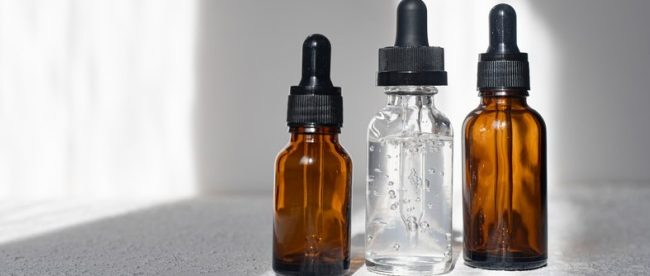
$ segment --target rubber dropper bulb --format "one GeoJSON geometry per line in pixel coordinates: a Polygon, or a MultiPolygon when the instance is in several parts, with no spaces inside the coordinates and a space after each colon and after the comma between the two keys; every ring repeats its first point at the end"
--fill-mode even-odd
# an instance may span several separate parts
{"type": "Polygon", "coordinates": [[[309,90],[314,91],[318,88],[328,88],[333,86],[330,76],[331,52],[331,45],[329,40],[325,36],[318,34],[313,34],[306,38],[303,44],[302,71],[302,77],[298,86],[306,88],[309,90]]]}
{"type": "Polygon", "coordinates": [[[492,8],[489,15],[490,43],[487,52],[479,55],[478,74],[477,89],[530,89],[530,76],[528,58],[528,54],[520,52],[517,43],[516,11],[510,5],[504,4],[498,4],[492,8]]]}
{"type": "Polygon", "coordinates": [[[486,54],[513,54],[520,53],[517,43],[516,11],[509,5],[505,4],[498,4],[490,11],[490,44],[486,54]]]}
{"type": "Polygon", "coordinates": [[[429,47],[428,39],[427,24],[427,9],[425,3],[421,0],[402,0],[398,7],[397,16],[397,33],[395,45],[397,47],[429,47]]]}

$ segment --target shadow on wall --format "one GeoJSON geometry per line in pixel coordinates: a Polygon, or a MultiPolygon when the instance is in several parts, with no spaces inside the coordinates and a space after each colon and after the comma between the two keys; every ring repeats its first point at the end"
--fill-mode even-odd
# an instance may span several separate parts
{"type": "Polygon", "coordinates": [[[323,1],[254,1],[250,0],[214,1],[205,0],[200,2],[197,61],[198,87],[195,110],[195,143],[198,189],[199,193],[242,192],[271,192],[273,185],[275,155],[287,144],[289,137],[286,121],[286,109],[289,87],[299,82],[300,51],[303,40],[311,33],[322,33],[329,37],[333,45],[332,77],[335,84],[343,87],[345,115],[342,142],[355,161],[354,178],[356,189],[362,189],[365,181],[365,147],[366,127],[371,115],[383,105],[383,94],[374,86],[378,47],[392,43],[394,22],[384,17],[393,18],[394,4],[377,5],[376,0],[350,1],[341,0],[323,1]]]}
{"type": "MultiPolygon", "coordinates": [[[[365,148],[366,126],[372,114],[384,104],[381,90],[374,86],[378,48],[391,44],[394,38],[394,10],[396,2],[380,4],[372,0],[292,1],[216,1],[202,0],[199,7],[197,71],[198,92],[195,109],[195,144],[198,190],[200,194],[239,191],[271,192],[273,184],[273,166],[275,157],[289,139],[285,123],[286,101],[290,86],[299,82],[300,44],[308,34],[317,32],[327,35],[333,43],[333,81],[343,88],[345,115],[342,141],[354,160],[354,187],[363,190],[366,164],[365,148]]],[[[558,95],[554,106],[543,108],[551,111],[555,120],[549,124],[549,134],[554,140],[554,173],[562,181],[591,181],[600,179],[635,180],[650,180],[650,147],[644,146],[646,137],[650,135],[649,112],[645,107],[650,100],[650,77],[650,33],[646,30],[650,21],[645,14],[650,8],[650,2],[643,0],[608,1],[604,0],[587,0],[567,1],[552,0],[528,2],[550,29],[555,45],[559,91],[546,92],[558,95]]],[[[538,64],[544,61],[530,60],[538,64]]]]}
{"type": "Polygon", "coordinates": [[[650,150],[646,141],[650,131],[650,112],[647,106],[650,101],[650,33],[648,29],[650,21],[646,14],[650,9],[650,1],[642,0],[611,1],[603,0],[589,0],[567,1],[552,0],[548,1],[533,1],[529,3],[547,23],[556,43],[554,51],[557,55],[557,70],[559,87],[557,105],[553,107],[558,125],[549,125],[549,134],[556,136],[559,156],[550,159],[560,162],[552,167],[559,169],[558,175],[564,180],[593,181],[598,180],[641,181],[650,179],[650,171],[646,168],[650,161],[650,150]]]}

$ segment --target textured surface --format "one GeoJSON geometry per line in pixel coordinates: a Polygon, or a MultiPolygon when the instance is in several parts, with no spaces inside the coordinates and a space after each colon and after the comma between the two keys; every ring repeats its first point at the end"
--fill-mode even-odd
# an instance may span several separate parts
{"type": "MultiPolygon", "coordinates": [[[[650,198],[650,187],[644,183],[633,184],[613,183],[590,183],[590,185],[574,185],[551,189],[549,199],[549,257],[548,266],[537,270],[520,272],[509,274],[526,275],[650,275],[650,250],[647,246],[650,242],[650,202],[646,199],[650,198]]],[[[455,268],[449,275],[505,275],[503,271],[489,271],[470,268],[464,265],[462,260],[456,260],[455,268]]],[[[375,275],[362,269],[354,275],[375,275]]],[[[454,255],[458,258],[457,250],[454,255]]]]}
{"type": "MultiPolygon", "coordinates": [[[[263,275],[270,275],[271,215],[271,198],[267,195],[257,196],[227,196],[187,200],[158,206],[128,214],[47,233],[27,239],[0,244],[0,275],[263,275]]],[[[538,270],[519,273],[525,275],[650,275],[650,217],[647,212],[650,208],[650,186],[639,184],[594,184],[565,186],[561,191],[552,188],[549,200],[550,214],[549,237],[550,257],[548,266],[538,270]]],[[[361,265],[363,216],[355,216],[353,230],[354,267],[361,265]]],[[[504,272],[492,272],[468,268],[460,260],[451,275],[502,275],[504,272]]],[[[361,269],[354,275],[374,275],[361,269]]],[[[358,213],[362,202],[354,202],[358,213]]]]}
{"type": "Polygon", "coordinates": [[[205,198],[166,204],[125,215],[69,228],[16,242],[0,244],[0,275],[255,275],[267,270],[270,265],[271,211],[271,201],[268,196],[262,197],[252,196],[246,197],[230,196],[217,198],[205,198]]]}

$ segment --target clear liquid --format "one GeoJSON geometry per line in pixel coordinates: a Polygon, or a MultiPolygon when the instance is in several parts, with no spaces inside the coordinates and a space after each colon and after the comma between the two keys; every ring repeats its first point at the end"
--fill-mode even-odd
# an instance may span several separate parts
{"type": "Polygon", "coordinates": [[[452,249],[451,221],[452,211],[452,161],[453,138],[431,134],[417,134],[409,137],[391,136],[369,141],[369,161],[366,218],[366,263],[369,270],[381,273],[407,275],[420,275],[424,273],[445,273],[451,265],[452,249]]]}

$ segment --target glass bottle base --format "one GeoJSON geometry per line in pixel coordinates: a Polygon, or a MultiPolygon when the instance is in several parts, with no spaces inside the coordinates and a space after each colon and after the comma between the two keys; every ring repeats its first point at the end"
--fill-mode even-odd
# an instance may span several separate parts
{"type": "Polygon", "coordinates": [[[298,276],[296,275],[305,276],[333,276],[343,275],[349,270],[349,261],[344,261],[336,263],[312,262],[306,261],[299,263],[289,263],[274,259],[273,264],[273,270],[277,275],[298,276]]]}
{"type": "Polygon", "coordinates": [[[467,253],[464,258],[466,265],[475,268],[491,270],[504,270],[508,271],[527,270],[531,270],[543,267],[547,265],[547,256],[536,256],[532,257],[528,256],[518,256],[518,254],[511,254],[506,256],[493,254],[479,253],[471,253],[469,257],[467,253]]]}
{"type": "Polygon", "coordinates": [[[402,257],[394,256],[388,257],[379,257],[368,259],[366,259],[366,265],[368,270],[375,273],[387,275],[427,275],[442,274],[448,272],[451,268],[451,258],[419,257],[406,256],[402,257]]]}

